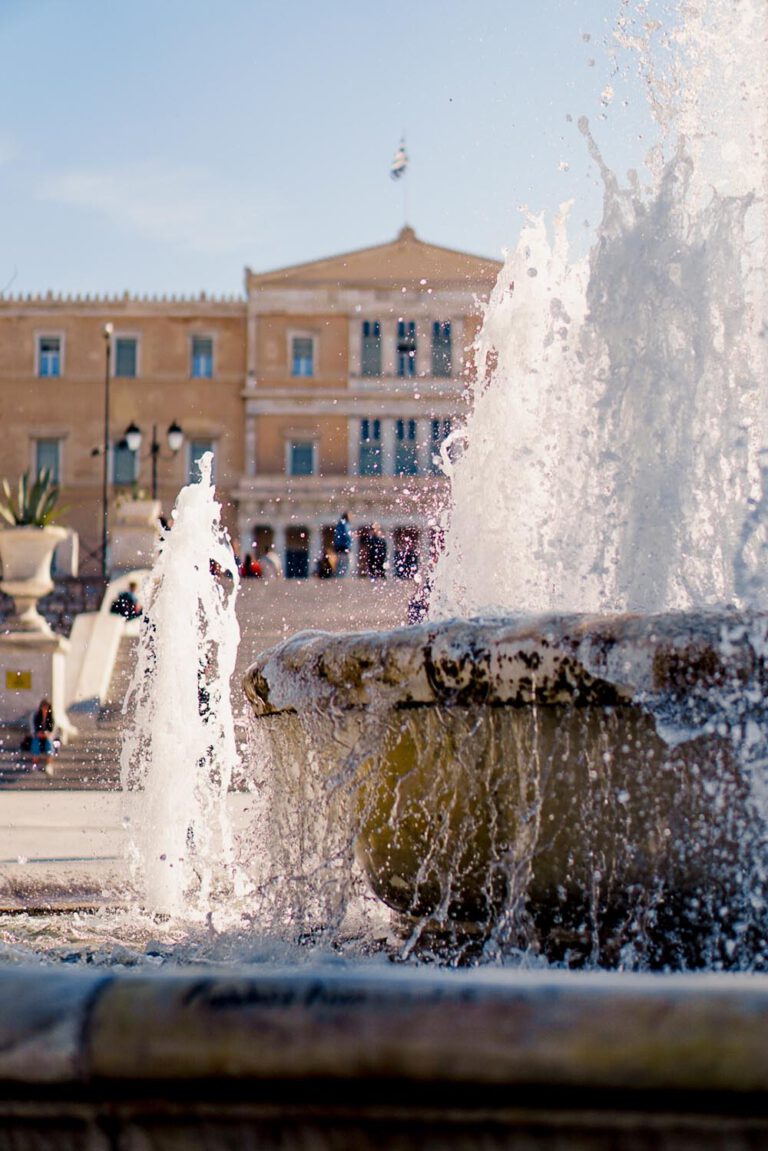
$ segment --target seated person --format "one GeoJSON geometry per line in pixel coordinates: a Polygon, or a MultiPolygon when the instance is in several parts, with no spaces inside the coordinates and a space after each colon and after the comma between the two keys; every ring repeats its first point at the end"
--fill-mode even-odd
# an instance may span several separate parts
{"type": "Polygon", "coordinates": [[[45,770],[49,770],[51,761],[59,745],[59,741],[55,736],[56,725],[51,703],[47,698],[43,698],[35,712],[29,717],[29,731],[22,742],[21,750],[30,754],[33,761],[33,768],[38,768],[40,759],[44,760],[45,770]]]}
{"type": "Polygon", "coordinates": [[[110,608],[110,613],[119,615],[128,620],[140,617],[142,614],[142,609],[138,597],[138,585],[136,581],[130,581],[128,589],[123,590],[117,595],[110,608]]]}
{"type": "Polygon", "coordinates": [[[333,557],[328,551],[324,551],[318,560],[316,565],[315,572],[317,578],[324,579],[332,578],[335,574],[335,564],[334,566],[335,554],[333,557]]]}

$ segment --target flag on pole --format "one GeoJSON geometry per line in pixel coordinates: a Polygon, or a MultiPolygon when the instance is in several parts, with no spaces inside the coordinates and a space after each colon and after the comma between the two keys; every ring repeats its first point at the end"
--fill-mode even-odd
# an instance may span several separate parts
{"type": "Polygon", "coordinates": [[[401,178],[405,173],[408,165],[408,157],[405,148],[405,142],[403,138],[390,166],[390,175],[392,179],[397,180],[401,178]]]}

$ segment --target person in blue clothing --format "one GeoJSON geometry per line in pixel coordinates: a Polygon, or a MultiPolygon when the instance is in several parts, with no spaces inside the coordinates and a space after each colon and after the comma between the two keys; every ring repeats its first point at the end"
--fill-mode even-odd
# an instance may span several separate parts
{"type": "Polygon", "coordinates": [[[336,566],[336,577],[344,577],[349,569],[349,559],[352,547],[352,535],[349,514],[345,511],[341,516],[335,527],[333,543],[337,559],[336,566]]]}

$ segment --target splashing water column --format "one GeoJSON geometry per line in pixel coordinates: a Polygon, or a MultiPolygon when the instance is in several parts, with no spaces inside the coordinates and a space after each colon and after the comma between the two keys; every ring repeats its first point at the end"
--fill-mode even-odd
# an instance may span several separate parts
{"type": "Polygon", "coordinates": [[[175,917],[204,918],[215,911],[211,896],[222,884],[233,883],[232,834],[225,801],[236,757],[229,688],[240,636],[234,609],[239,577],[229,542],[222,528],[211,476],[212,457],[209,452],[200,460],[201,482],[185,487],[179,495],[168,532],[143,593],[144,610],[138,659],[126,700],[132,723],[121,753],[122,783],[134,800],[131,829],[133,863],[146,909],[175,917]]]}

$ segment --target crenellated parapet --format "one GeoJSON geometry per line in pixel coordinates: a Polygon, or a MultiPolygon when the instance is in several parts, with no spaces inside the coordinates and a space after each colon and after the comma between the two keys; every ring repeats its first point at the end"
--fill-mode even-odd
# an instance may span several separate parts
{"type": "Polygon", "coordinates": [[[241,312],[245,306],[245,297],[237,293],[225,294],[213,294],[203,291],[194,295],[170,293],[133,293],[126,291],[122,293],[65,293],[49,291],[34,293],[0,293],[0,310],[9,311],[30,309],[41,310],[97,309],[111,312],[118,311],[129,312],[137,309],[207,311],[224,309],[231,312],[241,312]]]}

